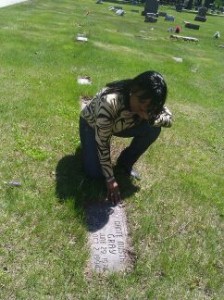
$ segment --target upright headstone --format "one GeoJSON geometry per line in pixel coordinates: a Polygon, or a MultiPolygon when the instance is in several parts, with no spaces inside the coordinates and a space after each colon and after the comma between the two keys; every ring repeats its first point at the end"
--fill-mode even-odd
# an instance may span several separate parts
{"type": "Polygon", "coordinates": [[[193,4],[193,0],[188,0],[184,2],[184,8],[188,10],[192,10],[193,4]]]}
{"type": "Polygon", "coordinates": [[[206,7],[200,7],[198,10],[198,14],[196,16],[194,20],[197,21],[205,22],[206,21],[206,17],[207,9],[206,7]]]}
{"type": "Polygon", "coordinates": [[[157,21],[158,11],[159,6],[159,2],[156,0],[146,0],[145,5],[145,7],[143,15],[145,15],[145,22],[153,22],[153,23],[157,21]]]}
{"type": "Polygon", "coordinates": [[[175,33],[179,34],[181,30],[181,28],[178,24],[175,28],[175,33]]]}
{"type": "Polygon", "coordinates": [[[145,14],[150,13],[158,14],[156,13],[158,13],[159,3],[157,0],[146,0],[145,5],[145,10],[144,8],[145,14]]]}

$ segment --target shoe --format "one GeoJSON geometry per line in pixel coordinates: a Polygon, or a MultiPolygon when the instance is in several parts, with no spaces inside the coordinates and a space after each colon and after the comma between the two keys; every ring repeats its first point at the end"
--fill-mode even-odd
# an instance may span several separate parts
{"type": "Polygon", "coordinates": [[[133,169],[131,169],[131,171],[129,173],[130,176],[137,180],[140,180],[141,179],[139,173],[133,169]]]}
{"type": "Polygon", "coordinates": [[[140,180],[141,179],[139,173],[135,170],[132,168],[131,169],[126,167],[125,165],[120,163],[119,161],[116,166],[117,168],[122,170],[131,177],[137,180],[140,180]]]}

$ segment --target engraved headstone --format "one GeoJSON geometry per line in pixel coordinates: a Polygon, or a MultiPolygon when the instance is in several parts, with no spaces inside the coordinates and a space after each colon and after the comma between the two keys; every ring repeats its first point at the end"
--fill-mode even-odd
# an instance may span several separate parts
{"type": "Polygon", "coordinates": [[[146,0],[145,4],[145,8],[143,14],[145,17],[145,22],[150,22],[154,23],[157,22],[158,12],[159,2],[156,0],[146,0]]]}
{"type": "Polygon", "coordinates": [[[206,17],[207,9],[206,7],[200,7],[198,10],[198,14],[196,16],[194,20],[197,21],[205,22],[206,21],[206,17]]]}
{"type": "Polygon", "coordinates": [[[159,1],[155,0],[146,0],[145,5],[145,10],[144,8],[145,14],[150,13],[152,13],[157,14],[158,12],[159,5],[159,1]]]}
{"type": "Polygon", "coordinates": [[[126,271],[130,266],[131,259],[130,256],[130,247],[128,239],[126,216],[122,205],[112,206],[108,203],[99,203],[89,206],[87,209],[87,222],[89,233],[90,257],[89,268],[94,271],[100,273],[105,272],[126,271]]]}
{"type": "Polygon", "coordinates": [[[184,2],[184,8],[188,10],[192,10],[193,6],[193,0],[187,0],[185,1],[184,2]]]}

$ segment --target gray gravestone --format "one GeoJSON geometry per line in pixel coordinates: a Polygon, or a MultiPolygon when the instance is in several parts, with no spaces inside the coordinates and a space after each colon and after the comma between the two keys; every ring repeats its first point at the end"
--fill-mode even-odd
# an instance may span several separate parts
{"type": "Polygon", "coordinates": [[[157,0],[147,0],[145,4],[145,9],[143,13],[144,16],[145,14],[145,20],[143,21],[148,22],[154,23],[157,22],[158,10],[159,5],[157,0]]]}
{"type": "Polygon", "coordinates": [[[168,15],[166,15],[164,19],[165,21],[174,22],[175,20],[174,16],[168,15]]]}
{"type": "Polygon", "coordinates": [[[99,203],[89,206],[87,209],[87,222],[89,233],[89,242],[91,255],[89,264],[89,268],[94,271],[99,273],[106,272],[124,271],[130,267],[130,263],[131,261],[130,256],[127,227],[126,216],[122,205],[112,206],[108,203],[99,203]]]}
{"type": "Polygon", "coordinates": [[[145,14],[150,13],[152,13],[157,14],[159,5],[159,2],[156,0],[146,0],[145,5],[145,14]]]}
{"type": "Polygon", "coordinates": [[[206,21],[206,17],[207,9],[206,7],[200,7],[198,10],[198,14],[196,16],[194,20],[197,21],[205,22],[206,21]]]}
{"type": "Polygon", "coordinates": [[[186,24],[185,22],[185,27],[190,29],[199,30],[200,26],[201,25],[195,24],[194,24],[187,22],[186,24]]]}

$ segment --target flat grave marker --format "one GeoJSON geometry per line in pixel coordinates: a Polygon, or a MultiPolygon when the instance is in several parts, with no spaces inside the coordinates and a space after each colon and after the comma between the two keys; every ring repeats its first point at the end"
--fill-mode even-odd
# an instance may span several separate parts
{"type": "Polygon", "coordinates": [[[190,29],[199,30],[200,26],[201,25],[195,24],[188,22],[185,21],[185,27],[190,29]]]}
{"type": "Polygon", "coordinates": [[[90,259],[88,266],[89,272],[94,271],[98,273],[103,273],[123,271],[130,269],[132,260],[128,236],[127,224],[126,217],[123,205],[121,204],[114,206],[106,202],[104,203],[98,203],[87,207],[87,222],[89,233],[90,259]]]}
{"type": "Polygon", "coordinates": [[[174,34],[170,35],[170,37],[171,39],[180,40],[188,41],[197,42],[199,41],[197,38],[185,36],[175,35],[174,34]]]}

